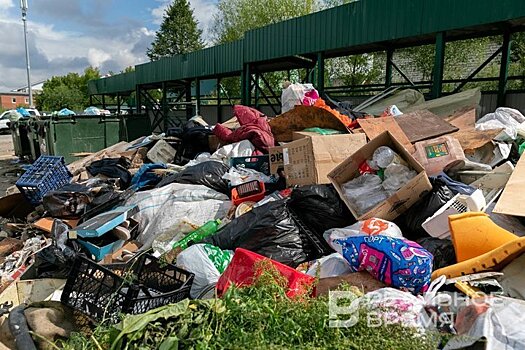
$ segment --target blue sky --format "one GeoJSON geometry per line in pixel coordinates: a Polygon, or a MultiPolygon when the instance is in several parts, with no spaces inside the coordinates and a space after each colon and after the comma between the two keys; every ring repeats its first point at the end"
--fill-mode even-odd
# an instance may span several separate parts
{"type": "MultiPolygon", "coordinates": [[[[102,73],[106,73],[110,70],[119,71],[127,66],[147,61],[145,52],[161,22],[164,10],[170,0],[29,0],[28,24],[31,67],[31,77],[33,82],[44,80],[54,75],[61,75],[71,72],[80,72],[89,65],[99,67],[102,73]]],[[[0,41],[0,92],[26,85],[24,41],[19,0],[0,0],[0,41]]],[[[189,0],[206,39],[216,8],[216,0],[189,0]]]]}

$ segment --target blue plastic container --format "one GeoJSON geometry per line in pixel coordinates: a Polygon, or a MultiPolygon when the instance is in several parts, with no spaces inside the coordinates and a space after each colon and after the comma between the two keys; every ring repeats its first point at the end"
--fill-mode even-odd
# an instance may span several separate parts
{"type": "Polygon", "coordinates": [[[72,176],[65,164],[63,157],[42,155],[32,164],[31,168],[20,177],[16,183],[16,185],[20,191],[27,199],[30,203],[36,206],[40,204],[45,194],[50,191],[58,189],[71,182],[72,176]]]}

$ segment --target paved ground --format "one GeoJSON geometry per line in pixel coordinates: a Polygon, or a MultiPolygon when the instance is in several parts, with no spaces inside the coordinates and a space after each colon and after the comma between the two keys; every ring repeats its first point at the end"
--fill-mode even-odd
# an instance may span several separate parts
{"type": "Polygon", "coordinates": [[[15,183],[22,172],[19,166],[18,158],[15,157],[14,152],[14,148],[12,143],[12,139],[10,134],[2,134],[0,137],[0,197],[4,196],[7,188],[15,184],[15,183]]]}

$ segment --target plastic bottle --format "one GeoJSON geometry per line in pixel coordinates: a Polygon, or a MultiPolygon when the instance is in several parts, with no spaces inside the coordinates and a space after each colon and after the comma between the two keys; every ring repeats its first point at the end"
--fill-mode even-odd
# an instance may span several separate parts
{"type": "Polygon", "coordinates": [[[190,242],[196,243],[207,237],[212,235],[217,232],[218,228],[222,221],[218,219],[216,220],[210,221],[206,223],[200,227],[196,230],[190,233],[182,239],[173,245],[173,249],[179,248],[184,249],[188,247],[190,242]]]}
{"type": "Polygon", "coordinates": [[[380,146],[374,152],[372,160],[372,164],[376,164],[380,168],[385,168],[392,163],[406,165],[406,162],[403,161],[400,156],[389,147],[385,146],[380,146]]]}

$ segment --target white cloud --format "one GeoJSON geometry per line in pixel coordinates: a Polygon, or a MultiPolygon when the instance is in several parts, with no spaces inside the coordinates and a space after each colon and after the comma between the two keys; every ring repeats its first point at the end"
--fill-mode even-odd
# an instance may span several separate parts
{"type": "Polygon", "coordinates": [[[0,0],[0,11],[4,11],[9,9],[13,7],[14,7],[14,5],[13,0],[0,0]]]}
{"type": "MultiPolygon", "coordinates": [[[[128,66],[146,62],[145,49],[153,39],[154,32],[144,28],[131,29],[127,32],[112,36],[110,32],[103,38],[92,36],[83,35],[77,32],[58,30],[52,25],[29,21],[28,26],[28,37],[31,60],[31,81],[38,81],[47,79],[54,75],[62,75],[72,72],[80,73],[89,65],[99,66],[103,74],[110,70],[119,71],[128,66]]],[[[21,21],[12,18],[8,19],[0,18],[0,31],[11,35],[0,36],[0,45],[3,53],[0,57],[0,91],[26,85],[25,56],[25,51],[23,43],[23,31],[21,21]]]]}
{"type": "Polygon", "coordinates": [[[112,56],[103,50],[98,49],[94,48],[89,48],[88,53],[88,61],[91,66],[97,67],[101,67],[102,64],[110,59],[111,59],[112,56]]]}

